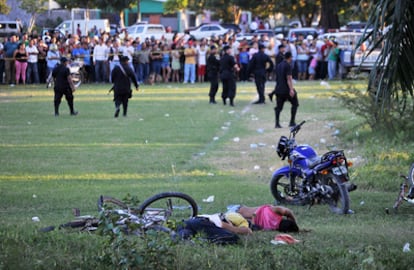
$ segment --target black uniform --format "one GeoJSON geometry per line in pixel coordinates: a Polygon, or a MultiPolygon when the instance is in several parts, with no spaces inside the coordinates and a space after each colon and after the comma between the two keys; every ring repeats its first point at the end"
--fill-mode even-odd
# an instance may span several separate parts
{"type": "Polygon", "coordinates": [[[233,102],[236,94],[236,84],[235,79],[234,68],[236,64],[236,62],[233,56],[229,54],[225,53],[224,54],[220,60],[220,79],[221,77],[223,91],[222,92],[222,97],[224,105],[226,104],[226,99],[229,98],[230,100],[230,106],[234,106],[233,102]]]}
{"type": "Polygon", "coordinates": [[[62,63],[55,67],[52,72],[52,76],[54,80],[54,102],[55,116],[59,116],[59,108],[63,94],[67,101],[70,111],[70,115],[77,115],[77,111],[74,110],[74,106],[73,101],[74,100],[73,93],[74,89],[72,89],[70,84],[68,80],[69,80],[70,72],[69,68],[66,65],[66,60],[63,61],[61,60],[62,63]]]}
{"type": "Polygon", "coordinates": [[[137,89],[138,87],[138,83],[134,73],[126,61],[121,61],[120,66],[116,66],[112,71],[111,76],[111,80],[114,84],[113,88],[114,92],[114,100],[116,109],[114,117],[118,117],[120,109],[120,105],[123,104],[123,116],[127,116],[128,99],[132,97],[131,83],[130,80],[131,79],[137,89]]]}
{"type": "Polygon", "coordinates": [[[254,54],[250,62],[249,63],[248,74],[254,72],[255,78],[255,82],[259,99],[253,103],[258,104],[265,104],[265,98],[264,94],[265,90],[266,76],[267,72],[271,72],[274,66],[273,62],[269,56],[261,49],[258,53],[254,54]]]}
{"type": "Polygon", "coordinates": [[[299,105],[298,99],[296,91],[293,97],[290,96],[290,89],[288,83],[287,76],[292,76],[292,69],[290,64],[286,61],[282,61],[276,68],[276,86],[275,90],[276,96],[276,100],[275,115],[276,121],[275,126],[280,127],[279,117],[280,113],[283,109],[283,106],[286,101],[290,102],[292,106],[291,109],[291,113],[290,126],[295,126],[295,119],[297,108],[299,105]]]}
{"type": "Polygon", "coordinates": [[[207,71],[207,75],[209,79],[210,83],[210,89],[209,93],[210,101],[211,104],[216,104],[215,97],[218,90],[219,82],[219,78],[218,78],[220,67],[220,61],[218,60],[216,55],[212,54],[211,53],[207,59],[206,67],[207,71]]]}

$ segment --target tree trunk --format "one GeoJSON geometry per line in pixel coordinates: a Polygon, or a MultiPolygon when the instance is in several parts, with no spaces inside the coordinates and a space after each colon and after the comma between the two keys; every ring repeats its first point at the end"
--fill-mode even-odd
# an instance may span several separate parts
{"type": "Polygon", "coordinates": [[[119,21],[121,29],[125,28],[124,13],[124,12],[122,9],[119,14],[120,18],[120,23],[119,21]]]}
{"type": "Polygon", "coordinates": [[[340,27],[339,22],[337,7],[336,6],[335,1],[327,0],[322,0],[321,3],[321,16],[320,25],[325,31],[325,32],[329,29],[337,29],[340,27]]]}

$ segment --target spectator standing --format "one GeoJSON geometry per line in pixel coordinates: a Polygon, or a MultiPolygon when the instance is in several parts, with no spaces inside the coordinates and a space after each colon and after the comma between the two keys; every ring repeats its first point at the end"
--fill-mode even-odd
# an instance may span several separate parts
{"type": "Polygon", "coordinates": [[[338,44],[336,41],[332,41],[331,46],[328,57],[328,72],[329,80],[331,80],[335,79],[336,75],[337,68],[337,64],[339,57],[340,52],[338,48],[338,44]]]}
{"type": "Polygon", "coordinates": [[[16,35],[12,35],[4,45],[5,68],[5,75],[6,73],[5,79],[7,84],[14,85],[16,76],[15,71],[15,66],[14,53],[18,47],[19,43],[17,41],[17,37],[16,35]]]}
{"type": "Polygon", "coordinates": [[[172,82],[180,82],[180,71],[181,67],[180,62],[180,51],[175,47],[178,45],[174,44],[173,43],[173,48],[171,54],[172,60],[171,64],[172,70],[172,82]]]}
{"type": "Polygon", "coordinates": [[[77,29],[76,30],[78,37],[81,37],[82,36],[82,32],[81,29],[80,24],[77,24],[77,29]]]}
{"type": "Polygon", "coordinates": [[[119,115],[121,103],[123,107],[123,117],[127,116],[128,103],[129,97],[130,99],[132,95],[131,84],[131,79],[137,91],[138,91],[139,86],[135,75],[133,71],[130,67],[128,63],[129,59],[125,56],[120,56],[120,65],[115,66],[115,67],[111,74],[113,85],[114,92],[115,112],[114,116],[116,119],[119,115]]]}
{"type": "Polygon", "coordinates": [[[3,42],[0,42],[0,84],[1,84],[5,83],[3,82],[4,70],[5,65],[4,54],[4,47],[3,42]]]}
{"type": "Polygon", "coordinates": [[[20,43],[15,51],[13,55],[13,57],[15,61],[16,77],[16,85],[20,84],[20,79],[22,79],[22,83],[25,84],[26,82],[26,71],[27,67],[28,53],[26,52],[25,45],[24,43],[20,43]]]}
{"type": "Polygon", "coordinates": [[[299,104],[296,91],[293,87],[292,76],[292,66],[291,68],[292,54],[289,52],[285,52],[285,60],[278,64],[276,68],[276,86],[275,90],[276,96],[275,119],[275,128],[281,128],[279,117],[282,110],[283,110],[283,106],[286,101],[288,101],[292,104],[291,111],[291,117],[289,126],[296,126],[295,119],[297,108],[299,104]]]}
{"type": "Polygon", "coordinates": [[[258,100],[252,104],[265,104],[265,98],[264,94],[265,90],[266,76],[267,72],[273,71],[274,66],[273,62],[269,56],[265,52],[265,47],[262,43],[259,46],[259,52],[254,55],[249,64],[248,70],[248,74],[254,73],[255,77],[255,82],[258,96],[258,100]]]}
{"type": "Polygon", "coordinates": [[[108,57],[107,47],[102,38],[99,38],[98,44],[95,45],[93,52],[93,63],[95,67],[95,74],[96,82],[101,83],[101,82],[105,82],[107,77],[106,70],[106,65],[108,57]]]}
{"type": "Polygon", "coordinates": [[[171,67],[170,63],[171,55],[169,46],[166,44],[164,44],[162,50],[162,62],[161,67],[162,75],[164,83],[170,82],[169,81],[169,80],[171,73],[171,67]]]}
{"type": "Polygon", "coordinates": [[[38,57],[38,69],[39,79],[41,83],[45,83],[46,78],[47,74],[47,67],[46,58],[48,49],[48,45],[41,39],[40,39],[37,44],[37,48],[39,52],[38,57]]]}
{"type": "Polygon", "coordinates": [[[249,60],[249,54],[247,51],[247,46],[241,46],[240,49],[239,58],[240,68],[241,66],[240,75],[240,80],[243,82],[245,82],[249,80],[248,68],[249,60]]]}
{"type": "Polygon", "coordinates": [[[59,59],[61,58],[60,53],[56,44],[52,43],[49,48],[46,59],[47,59],[47,82],[48,84],[51,82],[52,76],[52,72],[55,67],[59,64],[59,59]]]}
{"type": "Polygon", "coordinates": [[[254,42],[252,45],[252,46],[249,50],[249,60],[251,60],[252,59],[254,54],[255,54],[259,51],[258,46],[258,42],[254,42]]]}
{"type": "Polygon", "coordinates": [[[27,77],[27,83],[33,83],[38,84],[40,83],[38,69],[38,56],[39,52],[36,46],[35,45],[35,41],[34,39],[30,39],[29,44],[26,48],[26,51],[28,55],[27,77]]]}
{"type": "Polygon", "coordinates": [[[204,41],[202,41],[200,45],[200,46],[197,47],[197,62],[198,66],[197,70],[198,80],[199,83],[203,83],[206,72],[206,66],[207,52],[207,48],[204,41]]]}
{"type": "Polygon", "coordinates": [[[196,57],[197,53],[194,47],[193,46],[193,42],[191,39],[188,43],[188,47],[184,50],[185,61],[184,68],[184,83],[188,83],[190,81],[192,84],[195,83],[196,74],[195,73],[196,61],[196,57]]]}
{"type": "Polygon", "coordinates": [[[157,81],[157,77],[160,77],[161,75],[162,63],[162,59],[163,57],[161,49],[158,44],[154,42],[152,46],[152,49],[150,54],[151,66],[151,71],[153,75],[153,80],[152,78],[151,83],[155,82],[157,81]]]}
{"type": "Polygon", "coordinates": [[[207,73],[208,78],[210,82],[210,87],[209,96],[210,100],[209,103],[212,104],[216,104],[215,97],[217,93],[219,84],[219,78],[220,62],[217,55],[217,47],[213,45],[210,48],[209,54],[206,65],[207,73]]]}
{"type": "Polygon", "coordinates": [[[297,59],[298,75],[298,79],[301,80],[305,80],[307,75],[308,62],[309,58],[309,51],[306,42],[302,41],[297,47],[297,59]]]}
{"type": "MultiPolygon", "coordinates": [[[[108,74],[112,74],[114,67],[120,63],[120,49],[119,51],[120,44],[119,40],[115,39],[114,39],[111,45],[108,49],[108,53],[109,71],[110,73],[108,74]]],[[[110,83],[111,81],[111,75],[109,78],[110,83]]]]}
{"type": "Polygon", "coordinates": [[[220,76],[222,83],[222,96],[223,104],[226,105],[226,101],[228,97],[230,102],[230,106],[234,106],[234,99],[236,95],[236,87],[235,72],[239,71],[239,68],[236,62],[234,57],[230,54],[231,52],[231,47],[226,45],[223,49],[224,54],[220,60],[220,76]]]}
{"type": "Polygon", "coordinates": [[[139,55],[140,71],[139,82],[144,82],[147,80],[150,73],[150,49],[147,44],[146,42],[142,43],[141,51],[139,55]]]}
{"type": "Polygon", "coordinates": [[[141,50],[141,45],[139,41],[139,38],[138,38],[132,42],[132,46],[134,49],[134,51],[132,57],[132,62],[136,78],[137,78],[137,81],[139,81],[140,70],[139,55],[139,54],[141,50]]]}

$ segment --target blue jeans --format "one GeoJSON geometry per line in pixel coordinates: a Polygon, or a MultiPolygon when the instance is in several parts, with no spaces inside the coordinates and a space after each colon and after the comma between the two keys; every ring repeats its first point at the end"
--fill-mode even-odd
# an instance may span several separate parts
{"type": "Polygon", "coordinates": [[[336,70],[337,62],[332,60],[328,60],[328,74],[329,80],[333,80],[335,78],[336,74],[336,70]]]}
{"type": "Polygon", "coordinates": [[[106,72],[105,61],[96,61],[95,64],[95,76],[96,82],[105,82],[107,77],[106,72]]]}
{"type": "Polygon", "coordinates": [[[36,83],[36,84],[40,83],[39,79],[38,64],[37,62],[35,63],[28,62],[27,72],[26,70],[27,77],[26,79],[27,83],[36,83]]]}
{"type": "Polygon", "coordinates": [[[184,67],[184,83],[189,82],[189,79],[193,84],[195,81],[195,76],[196,78],[195,71],[195,64],[185,64],[184,67]]]}
{"type": "Polygon", "coordinates": [[[150,72],[150,70],[149,63],[140,63],[139,73],[139,77],[138,81],[140,82],[144,82],[147,79],[150,72]]]}
{"type": "Polygon", "coordinates": [[[153,61],[152,64],[152,72],[156,74],[160,75],[161,73],[162,62],[160,61],[153,61]]]}

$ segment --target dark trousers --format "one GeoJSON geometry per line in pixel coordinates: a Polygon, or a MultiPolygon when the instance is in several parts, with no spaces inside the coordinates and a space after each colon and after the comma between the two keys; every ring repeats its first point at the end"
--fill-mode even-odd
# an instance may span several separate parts
{"type": "Polygon", "coordinates": [[[123,108],[123,116],[126,116],[127,114],[128,106],[129,94],[123,94],[121,95],[116,95],[114,98],[115,105],[116,111],[119,111],[120,109],[121,104],[123,108]]]}
{"type": "Polygon", "coordinates": [[[196,217],[185,221],[184,226],[178,229],[178,233],[181,239],[188,239],[200,233],[202,237],[204,236],[207,240],[213,243],[222,244],[234,244],[238,242],[239,238],[237,235],[215,225],[214,223],[210,222],[208,218],[200,217],[196,217]]]}
{"type": "Polygon", "coordinates": [[[3,77],[5,69],[5,63],[4,59],[0,59],[0,84],[3,84],[3,77]]]}
{"type": "Polygon", "coordinates": [[[288,94],[276,94],[276,100],[275,115],[276,125],[279,125],[279,120],[280,114],[283,109],[284,103],[288,100],[291,104],[291,115],[290,124],[294,124],[295,122],[295,118],[297,110],[297,109],[299,105],[297,94],[296,92],[293,98],[288,94]]]}
{"type": "Polygon", "coordinates": [[[248,81],[249,79],[248,69],[248,65],[247,63],[243,63],[241,64],[240,77],[240,81],[248,81]]]}
{"type": "Polygon", "coordinates": [[[219,85],[218,76],[218,74],[210,73],[209,72],[208,76],[210,83],[210,89],[209,93],[210,101],[215,101],[215,97],[217,93],[219,85]]]}
{"type": "Polygon", "coordinates": [[[236,93],[236,83],[234,78],[232,77],[228,78],[222,78],[222,98],[224,103],[227,98],[231,99],[230,100],[230,104],[233,105],[233,101],[235,97],[236,93]]]}
{"type": "Polygon", "coordinates": [[[44,83],[46,82],[47,74],[47,63],[45,59],[39,59],[37,64],[39,80],[40,83],[44,83]]]}
{"type": "Polygon", "coordinates": [[[266,75],[264,74],[255,74],[255,82],[257,91],[259,98],[258,102],[265,102],[265,97],[264,95],[265,89],[266,75]]]}
{"type": "Polygon", "coordinates": [[[61,101],[62,97],[65,96],[65,98],[68,104],[70,111],[71,114],[74,113],[74,109],[73,102],[74,98],[71,90],[70,89],[64,90],[59,90],[55,89],[54,91],[55,95],[54,98],[54,102],[55,114],[58,115],[59,113],[59,108],[61,101]]]}

